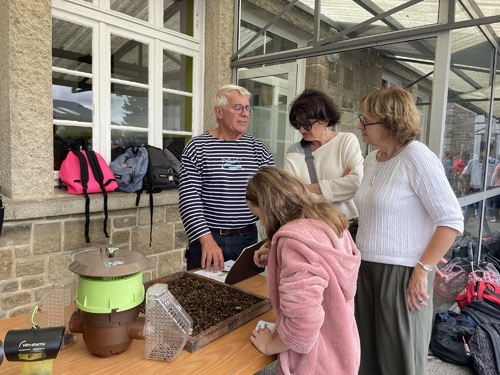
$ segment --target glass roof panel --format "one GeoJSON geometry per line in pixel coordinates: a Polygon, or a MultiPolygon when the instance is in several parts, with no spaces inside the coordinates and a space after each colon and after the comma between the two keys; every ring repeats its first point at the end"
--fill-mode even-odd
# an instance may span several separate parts
{"type": "MultiPolygon", "coordinates": [[[[326,39],[320,45],[331,43],[333,49],[336,42],[363,37],[382,34],[388,35],[392,31],[403,30],[437,24],[439,0],[321,0],[321,22],[319,32],[319,40],[326,39]]],[[[280,42],[280,49],[269,50],[263,46],[273,44],[275,36],[271,32],[275,26],[314,44],[314,12],[315,0],[290,0],[285,4],[273,1],[267,2],[257,2],[253,0],[242,0],[242,13],[253,15],[253,19],[244,18],[250,22],[240,28],[240,48],[245,46],[238,57],[244,57],[264,55],[274,52],[292,50],[301,46],[296,47],[292,44],[286,45],[280,42]],[[262,24],[255,23],[254,19],[262,20],[262,24]]],[[[482,17],[499,15],[498,0],[471,0],[464,2],[456,0],[456,21],[465,21],[482,17]],[[464,3],[468,8],[464,10],[464,3]]],[[[387,54],[435,58],[427,52],[434,49],[434,45],[428,46],[418,43],[392,44],[401,48],[411,48],[407,51],[388,48],[387,54]]],[[[473,51],[474,47],[486,40],[478,36],[477,27],[460,28],[462,43],[455,44],[453,53],[462,50],[473,51]]],[[[500,27],[500,23],[488,25],[491,34],[500,27]]]]}
{"type": "MultiPolygon", "coordinates": [[[[324,21],[331,24],[338,32],[352,27],[356,27],[355,31],[349,35],[350,38],[385,33],[394,30],[398,30],[412,28],[436,23],[438,14],[438,0],[424,0],[410,6],[404,6],[410,1],[406,0],[384,0],[364,1],[342,0],[322,0],[321,5],[321,13],[324,21]],[[362,26],[360,24],[367,21],[376,16],[390,11],[392,13],[383,18],[362,26]],[[393,10],[400,7],[405,9],[393,10]]],[[[302,0],[301,2],[310,8],[314,5],[314,0],[302,0]]]]}
{"type": "Polygon", "coordinates": [[[467,29],[452,30],[452,49],[449,86],[449,97],[450,101],[458,102],[463,106],[479,114],[488,115],[489,111],[489,99],[491,95],[491,67],[493,47],[486,42],[486,38],[482,32],[477,28],[467,28],[467,29]],[[468,45],[468,48],[464,49],[461,45],[473,40],[476,41],[468,45]]]}

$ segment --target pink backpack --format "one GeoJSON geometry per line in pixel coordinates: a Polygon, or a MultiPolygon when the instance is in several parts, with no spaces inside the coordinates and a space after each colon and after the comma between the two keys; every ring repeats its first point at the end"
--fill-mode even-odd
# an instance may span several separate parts
{"type": "Polygon", "coordinates": [[[85,225],[85,238],[87,243],[91,242],[89,236],[90,214],[90,202],[89,193],[97,193],[102,192],[104,199],[104,219],[103,232],[108,238],[107,227],[107,220],[108,216],[107,207],[107,191],[114,191],[118,186],[113,174],[111,170],[102,156],[95,152],[90,150],[71,150],[66,157],[62,164],[59,172],[61,181],[67,188],[69,194],[83,194],[85,197],[85,216],[86,220],[85,225]]]}

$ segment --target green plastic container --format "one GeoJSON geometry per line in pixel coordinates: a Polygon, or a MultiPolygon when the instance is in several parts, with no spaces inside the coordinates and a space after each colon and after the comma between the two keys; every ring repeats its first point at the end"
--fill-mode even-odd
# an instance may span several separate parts
{"type": "Polygon", "coordinates": [[[107,313],[124,311],[135,307],[142,303],[144,299],[145,293],[142,277],[142,271],[131,275],[104,277],[96,277],[80,276],[79,279],[75,300],[77,308],[83,311],[93,313],[107,313]]]}

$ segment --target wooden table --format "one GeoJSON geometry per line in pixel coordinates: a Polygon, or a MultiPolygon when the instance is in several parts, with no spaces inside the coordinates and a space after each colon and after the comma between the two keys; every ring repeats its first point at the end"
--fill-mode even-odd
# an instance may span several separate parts
{"type": "MultiPolygon", "coordinates": [[[[83,375],[104,374],[109,375],[134,374],[170,374],[174,375],[213,374],[223,375],[228,374],[253,374],[274,361],[277,357],[264,355],[257,350],[250,341],[251,332],[259,320],[274,322],[275,318],[274,311],[270,310],[195,352],[191,353],[184,350],[172,361],[150,360],[144,359],[144,340],[133,340],[131,345],[125,352],[106,358],[100,358],[90,353],[85,346],[82,335],[79,334],[77,342],[61,350],[53,363],[53,374],[83,375]]],[[[262,275],[258,275],[234,285],[241,288],[268,297],[267,278],[262,275]]],[[[24,314],[16,317],[0,321],[0,340],[4,341],[7,331],[11,329],[24,329],[29,328],[27,318],[24,314]]],[[[20,375],[20,362],[9,362],[4,359],[0,369],[0,375],[20,375]]]]}

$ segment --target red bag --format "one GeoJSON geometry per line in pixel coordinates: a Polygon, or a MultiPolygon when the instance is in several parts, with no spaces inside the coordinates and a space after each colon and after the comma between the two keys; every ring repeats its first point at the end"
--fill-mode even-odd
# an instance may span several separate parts
{"type": "Polygon", "coordinates": [[[459,308],[462,309],[468,304],[473,301],[478,300],[485,300],[494,303],[500,307],[500,286],[496,284],[488,282],[483,281],[469,282],[466,287],[463,291],[458,294],[455,300],[457,303],[459,308]]]}

